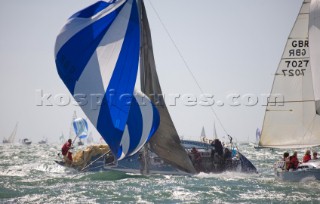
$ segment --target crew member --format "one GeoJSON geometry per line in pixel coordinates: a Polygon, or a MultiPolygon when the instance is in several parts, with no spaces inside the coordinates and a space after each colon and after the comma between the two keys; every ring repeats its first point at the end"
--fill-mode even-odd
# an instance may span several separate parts
{"type": "Polygon", "coordinates": [[[311,161],[311,154],[310,150],[307,150],[303,158],[303,163],[305,163],[309,161],[310,159],[311,161]]]}
{"type": "Polygon", "coordinates": [[[193,147],[191,151],[191,154],[193,154],[193,163],[195,168],[197,172],[200,172],[202,168],[201,161],[202,163],[202,160],[200,152],[194,147],[193,147]]]}
{"type": "Polygon", "coordinates": [[[295,153],[291,156],[290,157],[290,164],[289,168],[295,170],[298,168],[299,162],[297,155],[297,152],[293,152],[295,153]]]}
{"type": "Polygon", "coordinates": [[[290,168],[290,164],[289,153],[287,152],[286,151],[283,155],[283,165],[282,169],[286,170],[290,168]]]}
{"type": "Polygon", "coordinates": [[[211,146],[215,147],[214,148],[214,150],[221,158],[223,155],[223,147],[220,140],[219,139],[215,139],[211,144],[211,146]]]}
{"type": "Polygon", "coordinates": [[[311,159],[316,160],[318,159],[317,154],[317,152],[313,152],[313,158],[311,159]]]}
{"type": "Polygon", "coordinates": [[[72,141],[70,138],[63,146],[61,150],[62,152],[63,157],[64,155],[64,160],[67,164],[71,164],[72,162],[72,153],[69,151],[72,145],[72,141]]]}

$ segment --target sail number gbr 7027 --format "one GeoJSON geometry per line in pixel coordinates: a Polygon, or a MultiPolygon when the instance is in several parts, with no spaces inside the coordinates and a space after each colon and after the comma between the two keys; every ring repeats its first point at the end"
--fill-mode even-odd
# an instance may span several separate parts
{"type": "Polygon", "coordinates": [[[298,76],[304,76],[307,68],[309,64],[308,51],[309,44],[308,40],[296,39],[289,41],[291,49],[288,50],[288,57],[293,59],[284,59],[284,64],[282,64],[283,70],[282,68],[282,73],[284,77],[289,76],[289,77],[298,76]]]}
{"type": "Polygon", "coordinates": [[[304,76],[307,66],[308,68],[309,60],[286,60],[285,63],[287,67],[287,69],[283,69],[282,71],[284,76],[304,76]]]}

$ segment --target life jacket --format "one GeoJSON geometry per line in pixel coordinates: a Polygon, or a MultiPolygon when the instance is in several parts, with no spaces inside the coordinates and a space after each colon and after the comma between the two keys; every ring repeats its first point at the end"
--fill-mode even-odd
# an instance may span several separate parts
{"type": "Polygon", "coordinates": [[[64,156],[67,155],[68,152],[70,148],[71,144],[68,142],[66,142],[63,146],[61,150],[62,151],[62,155],[64,156]]]}
{"type": "Polygon", "coordinates": [[[290,157],[290,168],[297,169],[298,167],[299,162],[297,157],[291,156],[290,157]]]}
{"type": "Polygon", "coordinates": [[[311,161],[311,155],[305,155],[303,158],[303,162],[305,163],[309,161],[310,159],[311,161]]]}

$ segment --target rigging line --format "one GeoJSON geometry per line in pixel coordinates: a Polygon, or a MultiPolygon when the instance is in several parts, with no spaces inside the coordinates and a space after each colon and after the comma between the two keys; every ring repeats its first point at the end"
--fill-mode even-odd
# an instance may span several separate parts
{"type": "MultiPolygon", "coordinates": [[[[175,48],[178,53],[184,64],[187,69],[198,87],[201,92],[201,93],[205,93],[204,92],[201,87],[187,63],[177,45],[170,34],[168,30],[165,26],[158,13],[150,0],[148,0],[159,21],[164,29],[169,38],[173,44],[175,48]]],[[[215,117],[218,121],[220,125],[226,134],[229,136],[229,135],[224,126],[223,126],[221,121],[214,110],[212,106],[210,106],[210,108],[215,117]]]]}

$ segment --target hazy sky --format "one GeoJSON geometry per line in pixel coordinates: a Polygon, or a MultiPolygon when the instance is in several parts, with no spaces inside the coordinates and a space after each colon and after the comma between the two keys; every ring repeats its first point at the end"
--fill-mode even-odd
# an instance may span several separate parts
{"type": "MultiPolygon", "coordinates": [[[[264,95],[270,92],[273,79],[273,75],[276,70],[288,36],[303,0],[198,0],[145,0],[146,7],[151,27],[157,70],[163,91],[166,96],[179,94],[184,96],[177,100],[176,106],[168,106],[169,110],[179,134],[187,138],[199,140],[202,126],[206,128],[207,137],[212,136],[214,120],[219,137],[225,135],[222,128],[208,106],[197,105],[193,106],[186,106],[185,94],[191,94],[198,97],[202,93],[187,68],[191,70],[204,94],[213,94],[215,100],[224,102],[223,106],[215,104],[212,106],[227,132],[239,141],[254,140],[256,128],[262,126],[265,107],[262,102],[264,95]],[[246,106],[245,98],[249,94],[260,99],[256,106],[246,106]],[[241,97],[236,101],[242,104],[233,107],[229,98],[237,95],[241,97]]],[[[52,99],[59,94],[71,97],[57,73],[54,61],[54,46],[56,37],[68,18],[77,11],[95,2],[91,0],[30,0],[26,1],[18,0],[1,0],[0,13],[0,91],[1,95],[0,106],[0,139],[9,136],[13,129],[16,122],[19,122],[17,137],[21,139],[27,137],[36,142],[45,136],[52,142],[56,142],[63,131],[66,138],[69,133],[72,115],[75,109],[80,117],[84,115],[80,108],[71,104],[66,106],[60,106],[52,99]],[[44,94],[53,94],[49,103],[44,102],[43,106],[38,106],[41,99],[37,90],[42,90],[44,94]]],[[[94,136],[98,139],[98,133],[94,130],[94,136]]],[[[90,123],[90,130],[94,129],[90,123]]],[[[170,99],[168,103],[173,104],[170,99]]]]}

